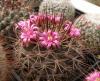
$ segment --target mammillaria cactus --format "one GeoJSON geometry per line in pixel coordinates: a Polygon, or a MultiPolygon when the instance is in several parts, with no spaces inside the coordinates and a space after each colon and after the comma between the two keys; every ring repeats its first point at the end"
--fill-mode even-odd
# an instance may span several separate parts
{"type": "Polygon", "coordinates": [[[81,40],[87,49],[88,48],[94,50],[94,49],[99,50],[100,50],[100,16],[98,15],[99,16],[95,15],[91,15],[86,14],[82,15],[78,18],[76,20],[74,24],[75,26],[76,24],[77,28],[78,26],[81,31],[81,40]]]}
{"type": "Polygon", "coordinates": [[[54,14],[56,15],[63,14],[66,19],[68,19],[73,20],[75,12],[75,10],[71,4],[70,5],[70,0],[43,0],[43,2],[41,3],[39,11],[43,13],[54,14]]]}
{"type": "Polygon", "coordinates": [[[72,81],[74,78],[75,80],[75,75],[79,75],[76,73],[82,73],[80,74],[87,72],[87,65],[88,67],[90,66],[86,63],[85,62],[83,53],[81,51],[81,46],[77,41],[80,36],[80,33],[81,31],[73,25],[73,23],[69,21],[64,19],[63,16],[43,14],[39,13],[40,14],[34,14],[30,16],[30,18],[19,22],[15,24],[15,30],[17,37],[14,47],[15,48],[15,52],[16,60],[17,60],[16,65],[18,64],[16,74],[20,76],[20,78],[24,81],[34,81],[32,80],[39,81],[72,81]],[[26,32],[24,35],[22,34],[25,32],[26,32]],[[30,29],[32,30],[29,30],[30,29]],[[75,72],[76,71],[78,72],[75,72]]]}

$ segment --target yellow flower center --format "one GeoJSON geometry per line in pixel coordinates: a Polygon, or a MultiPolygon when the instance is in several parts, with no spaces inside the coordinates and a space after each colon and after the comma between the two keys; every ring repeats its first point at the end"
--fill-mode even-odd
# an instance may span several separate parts
{"type": "Polygon", "coordinates": [[[48,38],[48,40],[52,40],[53,38],[49,33],[48,38]]]}

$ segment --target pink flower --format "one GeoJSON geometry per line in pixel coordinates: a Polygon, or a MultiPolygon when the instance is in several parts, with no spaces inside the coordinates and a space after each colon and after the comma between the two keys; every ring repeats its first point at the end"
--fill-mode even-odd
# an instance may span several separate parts
{"type": "Polygon", "coordinates": [[[66,31],[70,30],[71,26],[72,26],[72,22],[66,21],[64,24],[64,30],[66,31]]]}
{"type": "Polygon", "coordinates": [[[22,43],[27,44],[31,42],[32,42],[32,41],[37,39],[37,36],[39,32],[39,28],[34,24],[31,24],[30,20],[26,20],[28,21],[23,21],[25,22],[25,26],[22,28],[21,29],[20,34],[21,32],[20,37],[21,41],[22,39],[22,43]]]}
{"type": "Polygon", "coordinates": [[[76,37],[80,36],[80,29],[73,27],[71,27],[69,34],[71,37],[76,37]]]}
{"type": "Polygon", "coordinates": [[[30,28],[31,25],[36,25],[34,24],[32,24],[30,20],[29,19],[27,20],[21,21],[17,23],[16,28],[20,29],[21,31],[27,29],[25,28],[30,28]]]}
{"type": "Polygon", "coordinates": [[[55,19],[55,23],[58,24],[59,24],[61,20],[61,16],[56,16],[55,19]]]}
{"type": "Polygon", "coordinates": [[[47,48],[54,47],[59,47],[60,43],[60,40],[58,32],[54,32],[51,30],[46,31],[48,32],[43,32],[39,38],[40,42],[41,45],[47,48]]]}
{"type": "Polygon", "coordinates": [[[24,21],[19,21],[16,25],[17,30],[18,29],[21,29],[26,26],[26,22],[24,21]]]}
{"type": "Polygon", "coordinates": [[[49,15],[48,16],[48,20],[52,22],[54,24],[59,24],[61,20],[61,16],[49,15]]]}
{"type": "Polygon", "coordinates": [[[100,72],[98,71],[94,71],[94,72],[89,74],[86,78],[86,81],[100,81],[100,72]]]}
{"type": "Polygon", "coordinates": [[[39,24],[42,22],[47,21],[48,17],[48,15],[45,15],[40,13],[37,15],[32,14],[34,15],[30,15],[30,20],[32,23],[39,24]]]}
{"type": "Polygon", "coordinates": [[[32,14],[34,15],[30,15],[30,21],[35,23],[38,22],[39,18],[39,16],[37,15],[32,14]]]}
{"type": "Polygon", "coordinates": [[[38,27],[33,27],[35,28],[31,27],[33,28],[27,28],[25,31],[21,32],[20,38],[21,38],[23,44],[27,44],[37,39],[38,31],[38,27]]]}

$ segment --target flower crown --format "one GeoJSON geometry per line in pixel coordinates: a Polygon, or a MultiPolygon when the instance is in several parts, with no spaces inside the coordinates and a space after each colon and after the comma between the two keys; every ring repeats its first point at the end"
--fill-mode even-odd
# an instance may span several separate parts
{"type": "Polygon", "coordinates": [[[22,45],[24,46],[28,46],[33,43],[36,44],[37,44],[38,42],[39,46],[47,48],[47,49],[52,48],[58,47],[59,48],[62,44],[65,41],[69,38],[75,37],[79,37],[80,35],[80,30],[73,25],[73,23],[67,20],[66,21],[62,15],[57,16],[59,15],[52,15],[42,14],[38,13],[40,14],[34,14],[30,15],[29,19],[21,21],[19,21],[16,25],[16,29],[19,31],[18,34],[20,40],[22,45]]]}

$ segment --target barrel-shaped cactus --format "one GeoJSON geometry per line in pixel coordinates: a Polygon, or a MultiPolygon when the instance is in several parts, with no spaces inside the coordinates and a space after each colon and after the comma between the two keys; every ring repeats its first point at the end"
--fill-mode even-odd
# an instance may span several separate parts
{"type": "Polygon", "coordinates": [[[15,53],[14,51],[16,58],[16,65],[18,65],[16,68],[16,74],[24,81],[65,81],[74,81],[77,75],[78,76],[82,74],[82,73],[86,73],[88,71],[87,66],[90,67],[90,66],[85,60],[85,55],[81,48],[82,48],[81,44],[78,41],[79,36],[80,38],[80,33],[81,31],[72,24],[73,23],[67,20],[66,19],[65,21],[63,16],[58,16],[43,14],[32,14],[29,19],[21,21],[20,21],[17,23],[16,24],[15,30],[16,30],[17,37],[14,47],[13,46],[15,53]]]}
{"type": "Polygon", "coordinates": [[[71,6],[70,0],[43,0],[43,1],[40,6],[39,12],[42,13],[55,14],[56,15],[60,14],[64,14],[64,17],[67,19],[73,20],[75,12],[75,10],[72,5],[71,6]]]}
{"type": "Polygon", "coordinates": [[[81,29],[81,40],[85,46],[85,47],[93,49],[96,49],[100,50],[100,16],[95,15],[91,15],[86,14],[82,15],[79,17],[79,19],[78,17],[74,23],[75,25],[81,29]]]}

